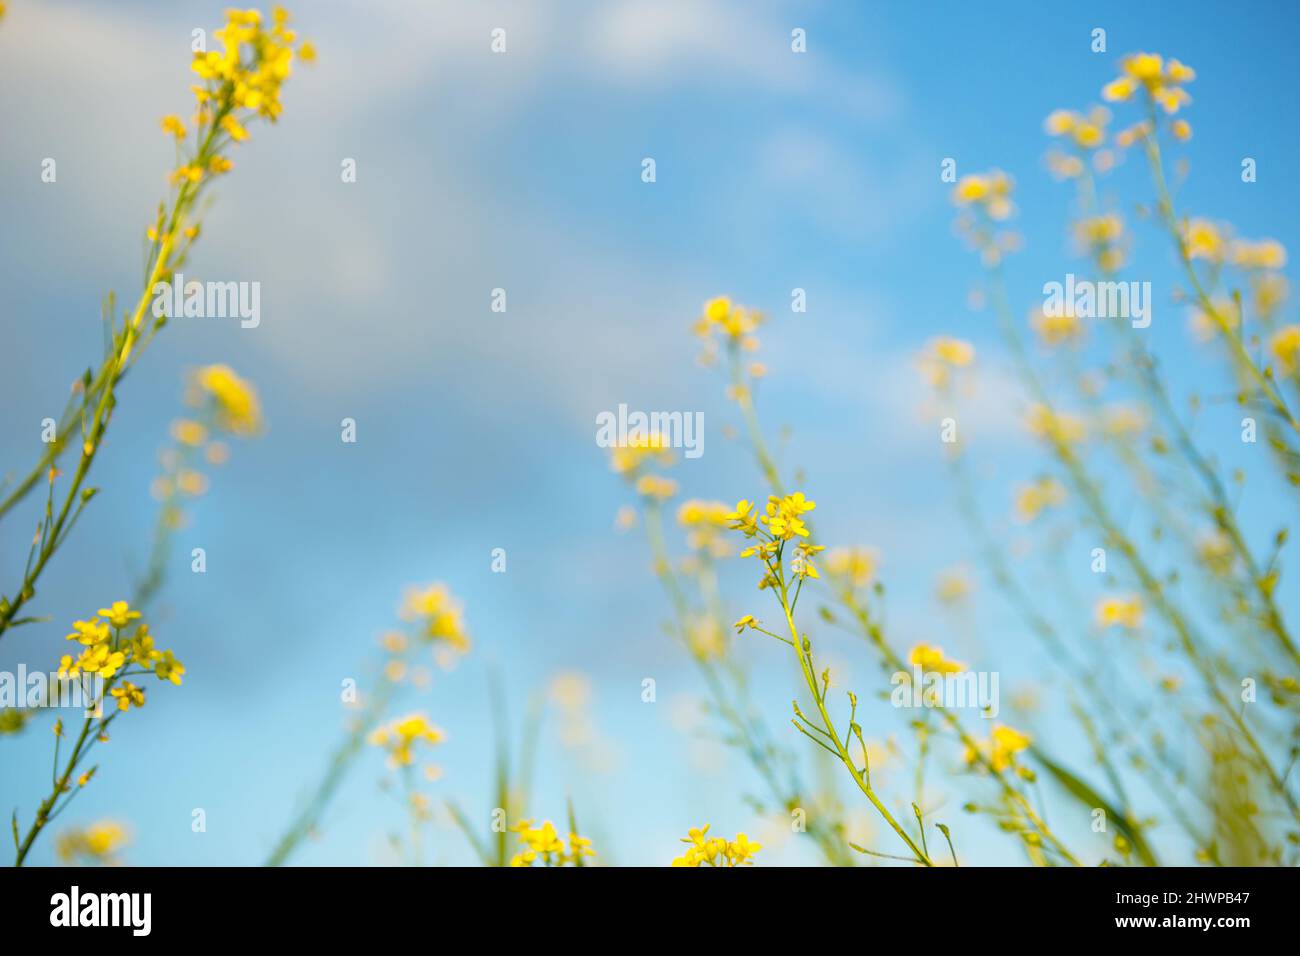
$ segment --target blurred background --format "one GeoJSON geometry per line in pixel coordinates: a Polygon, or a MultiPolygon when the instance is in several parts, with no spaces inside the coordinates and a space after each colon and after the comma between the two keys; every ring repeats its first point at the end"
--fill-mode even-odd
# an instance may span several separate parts
{"type": "MultiPolygon", "coordinates": [[[[1037,644],[984,580],[959,516],[913,355],[932,334],[967,337],[979,350],[980,386],[967,412],[985,506],[1005,518],[1014,483],[1038,467],[988,314],[968,307],[980,265],[954,236],[943,158],[964,174],[998,166],[1014,176],[1025,248],[1007,267],[1016,309],[1026,311],[1079,260],[1064,227],[1072,192],[1047,175],[1042,120],[1055,107],[1087,108],[1126,52],[1154,49],[1196,67],[1184,206],[1297,248],[1293,52],[1298,8],[1279,1],[1234,14],[1221,4],[774,3],[626,0],[587,3],[373,2],[293,4],[296,26],[318,46],[319,64],[295,69],[281,122],[236,149],[187,275],[262,283],[261,327],[220,320],[173,321],[129,377],[92,482],[103,489],[44,578],[31,612],[53,618],[5,636],[0,668],[55,666],[69,623],[126,594],[145,561],[157,505],[148,492],[190,367],[225,361],[257,386],[270,428],[261,440],[237,443],[180,535],[152,629],[188,666],[184,687],[155,689],[145,710],[118,722],[97,780],[58,823],[117,817],[133,827],[130,864],[259,864],[317,778],[341,733],[340,681],[373,679],[377,637],[392,626],[406,586],[442,580],[463,600],[475,650],[410,701],[450,735],[436,755],[445,775],[429,792],[486,819],[492,805],[489,670],[501,671],[515,726],[558,674],[579,672],[590,682],[590,726],[574,735],[554,716],[544,727],[531,815],[561,821],[569,794],[604,863],[665,865],[688,827],[707,823],[769,843],[763,864],[815,860],[785,822],[759,819],[743,797],[758,787],[744,760],[701,733],[699,677],[662,628],[668,613],[640,529],[619,533],[614,515],[633,499],[594,440],[596,414],[618,408],[703,411],[705,454],[673,469],[684,497],[761,498],[765,490],[746,449],[724,433],[740,423],[717,373],[698,367],[690,327],[706,298],[723,293],[769,314],[761,356],[770,372],[756,399],[769,431],[789,425],[781,465],[803,469],[824,543],[879,547],[892,635],[904,647],[925,640],[1000,676],[1004,701],[1018,686],[1053,694],[1037,644]],[[958,610],[936,604],[936,578],[956,567],[973,588],[958,610]],[[190,548],[206,548],[207,574],[189,573],[190,548]],[[1257,159],[1259,182],[1240,183],[1241,157],[1257,159]],[[490,30],[506,29],[507,54],[490,52],[490,30]],[[1108,53],[1090,52],[1092,28],[1106,29],[1108,53]],[[793,28],[807,30],[807,54],[790,53],[793,28]],[[789,311],[793,288],[807,290],[807,313],[789,311]],[[491,549],[506,549],[507,573],[491,572],[491,549]],[[356,444],[339,441],[344,417],[357,421],[356,444]],[[340,182],[340,162],[356,159],[357,182],[340,182]],[[492,289],[507,290],[507,312],[490,310],[492,289]],[[206,810],[207,832],[191,832],[192,809],[206,810]],[[643,158],[655,159],[657,182],[641,182],[643,158]],[[643,679],[656,680],[657,702],[642,702],[643,679]]],[[[40,420],[60,415],[70,383],[101,354],[100,299],[135,295],[148,226],[173,158],[158,118],[190,110],[190,31],[221,24],[221,3],[13,2],[0,31],[0,408],[0,473],[19,478],[40,453],[40,420]],[[41,183],[42,158],[57,159],[57,184],[41,183]]],[[[383,755],[366,754],[296,863],[391,863],[386,833],[402,825],[400,807],[379,791],[383,755]]],[[[1180,387],[1217,388],[1172,296],[1176,274],[1168,239],[1139,226],[1127,277],[1154,283],[1153,344],[1180,387]]],[[[0,808],[31,818],[50,759],[50,729],[40,721],[0,743],[0,808]]],[[[811,759],[786,717],[798,675],[781,646],[751,634],[738,639],[782,742],[811,759]]],[[[959,811],[962,792],[938,786],[960,852],[973,862],[1020,863],[1020,851],[959,811]]],[[[0,591],[19,580],[39,501],[0,525],[0,591]]],[[[1241,500],[1253,540],[1264,540],[1294,500],[1262,483],[1241,500]]],[[[823,630],[844,687],[880,686],[864,648],[823,630]]],[[[747,564],[726,574],[733,616],[768,611],[747,564]]],[[[1151,193],[1136,155],[1106,181],[1125,209],[1151,193]]],[[[1238,414],[1225,404],[1201,422],[1231,464],[1238,414]]],[[[876,700],[859,720],[874,740],[902,733],[900,713],[876,700]]],[[[1015,560],[1031,583],[1061,575],[1059,558],[1022,548],[1015,560]]],[[[464,837],[442,826],[429,859],[472,863],[464,837]]],[[[1086,767],[1082,741],[1060,738],[1055,753],[1086,767]]],[[[883,846],[887,836],[862,812],[858,837],[883,846]]],[[[1083,556],[1071,567],[1081,589],[1095,588],[1083,556]]],[[[31,859],[53,862],[48,834],[31,859]]]]}

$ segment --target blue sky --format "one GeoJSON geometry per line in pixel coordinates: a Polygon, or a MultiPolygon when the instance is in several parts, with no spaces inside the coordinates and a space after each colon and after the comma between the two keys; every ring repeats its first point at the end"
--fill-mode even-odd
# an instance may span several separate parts
{"type": "MultiPolygon", "coordinates": [[[[677,468],[686,495],[734,500],[763,493],[744,449],[722,435],[737,420],[716,377],[697,367],[689,327],[704,300],[724,292],[775,316],[762,338],[771,376],[758,399],[768,426],[793,428],[782,464],[807,469],[821,529],[881,548],[899,642],[929,639],[1003,672],[1004,684],[1043,677],[1027,636],[983,581],[969,622],[941,617],[929,597],[937,572],[972,558],[909,359],[929,336],[948,331],[972,340],[990,369],[976,417],[989,508],[1007,510],[1007,483],[1040,467],[1020,433],[989,315],[966,307],[979,267],[954,236],[940,161],[954,156],[962,174],[998,165],[1015,176],[1025,250],[1008,269],[1014,298],[1025,311],[1075,261],[1063,225],[1070,193],[1044,171],[1042,118],[1055,107],[1087,107],[1129,50],[1156,49],[1196,66],[1186,206],[1296,248],[1297,184],[1284,165],[1296,152],[1293,5],[1261,3],[1238,15],[1210,3],[1057,5],[1034,3],[463,3],[313,3],[293,12],[321,61],[294,74],[279,127],[256,129],[208,217],[193,272],[262,282],[263,325],[175,322],[128,380],[93,481],[104,490],[44,579],[34,610],[54,619],[5,637],[0,666],[56,660],[66,624],[123,593],[145,554],[155,506],[147,491],[188,367],[223,360],[257,384],[271,428],[262,440],[240,444],[191,515],[154,629],[190,667],[183,689],[161,689],[119,729],[100,777],[64,820],[122,817],[136,828],[130,863],[250,864],[263,858],[340,734],[339,680],[362,675],[406,585],[443,579],[463,598],[477,649],[420,703],[449,733],[437,796],[488,800],[487,662],[502,669],[519,717],[525,698],[563,670],[587,673],[615,768],[595,773],[546,734],[534,815],[559,819],[570,791],[620,863],[661,863],[689,825],[763,832],[740,796],[755,785],[741,760],[691,740],[673,722],[670,703],[702,692],[692,669],[659,628],[667,613],[639,534],[615,534],[614,513],[630,499],[593,440],[596,413],[618,407],[703,410],[707,453],[677,468]],[[192,576],[179,556],[205,546],[209,572],[192,576]],[[507,28],[508,54],[488,52],[491,28],[507,28]],[[788,313],[791,288],[807,289],[808,313],[788,313]],[[789,53],[791,28],[807,29],[808,54],[789,53]],[[1258,160],[1259,182],[1240,183],[1241,157],[1258,160]],[[507,548],[508,573],[490,573],[490,550],[507,548]],[[338,441],[341,418],[358,421],[356,445],[338,441]],[[641,703],[643,677],[657,679],[660,704],[641,703]],[[358,183],[340,183],[341,159],[357,159],[358,183]],[[1092,28],[1107,29],[1108,53],[1089,51],[1092,28]],[[193,807],[206,808],[208,833],[190,833],[193,807]],[[509,293],[505,315],[488,310],[494,287],[509,293]],[[656,159],[657,182],[640,181],[645,156],[656,159]]],[[[189,30],[217,26],[220,4],[14,2],[0,30],[0,236],[4,236],[0,461],[15,474],[36,454],[40,420],[60,410],[67,385],[99,352],[98,302],[109,288],[127,295],[140,269],[141,236],[171,160],[157,118],[187,109],[189,30]],[[45,156],[58,159],[57,185],[38,178],[45,156]]],[[[302,863],[383,862],[392,802],[378,792],[379,759],[359,764],[302,863]]],[[[1169,245],[1140,230],[1132,274],[1156,285],[1155,341],[1181,384],[1216,388],[1173,303],[1169,245]]],[[[30,817],[51,741],[42,727],[0,744],[0,805],[30,817]]],[[[795,677],[778,647],[744,647],[779,728],[795,677]]],[[[0,589],[21,574],[27,515],[0,524],[0,589]]],[[[1149,196],[1140,164],[1131,160],[1107,181],[1122,210],[1149,196]]],[[[1286,501],[1265,488],[1244,502],[1257,540],[1286,501]]],[[[859,648],[826,637],[853,680],[877,675],[859,648]]],[[[1004,863],[1017,856],[970,825],[967,844],[1004,863]]],[[[729,603],[749,613],[748,569],[730,576],[729,603]]],[[[441,829],[436,857],[466,862],[464,840],[441,829]]],[[[799,845],[783,845],[773,862],[807,859],[799,845]]],[[[875,736],[897,731],[896,714],[883,712],[875,736]]]]}

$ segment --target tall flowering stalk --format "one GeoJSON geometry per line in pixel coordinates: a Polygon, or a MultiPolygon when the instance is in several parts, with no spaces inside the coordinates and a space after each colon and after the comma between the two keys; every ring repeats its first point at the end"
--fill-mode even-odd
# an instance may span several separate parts
{"type": "Polygon", "coordinates": [[[117,403],[117,387],[168,320],[149,309],[157,284],[169,282],[183,266],[200,235],[201,225],[196,210],[211,183],[234,167],[227,154],[233,145],[249,139],[249,127],[259,119],[274,123],[282,113],[281,89],[290,75],[294,58],[311,61],[316,52],[288,26],[289,14],[277,6],[267,24],[258,10],[228,10],[226,24],[213,33],[223,49],[195,54],[192,67],[201,82],[191,87],[196,102],[192,134],[178,116],[168,115],[160,122],[164,133],[176,141],[177,163],[170,177],[171,190],[146,231],[148,240],[143,285],[133,305],[118,318],[111,295],[104,314],[110,338],[97,370],[89,370],[73,387],[73,398],[57,426],[56,435],[29,474],[0,501],[0,519],[10,512],[48,475],[51,484],[47,516],[38,529],[29,560],[16,590],[0,599],[0,639],[11,627],[35,620],[18,614],[34,598],[40,577],[97,490],[86,483],[92,466],[101,448],[117,403]],[[72,477],[56,501],[54,489],[55,464],[71,446],[79,452],[72,477]]]}

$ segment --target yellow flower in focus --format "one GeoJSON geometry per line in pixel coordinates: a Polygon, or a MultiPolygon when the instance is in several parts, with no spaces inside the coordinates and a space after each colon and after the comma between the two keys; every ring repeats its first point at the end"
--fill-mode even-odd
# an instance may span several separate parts
{"type": "Polygon", "coordinates": [[[709,826],[701,828],[691,828],[681,842],[690,845],[684,856],[672,860],[672,867],[732,867],[752,865],[754,855],[762,849],[761,845],[750,841],[746,834],[740,832],[733,841],[707,837],[709,826]]]}
{"type": "Polygon", "coordinates": [[[139,708],[145,705],[145,698],[144,691],[132,682],[126,681],[119,686],[111,689],[110,693],[117,701],[120,710],[127,711],[133,706],[139,708]]]}
{"type": "Polygon", "coordinates": [[[125,627],[132,620],[140,618],[140,612],[131,610],[127,601],[116,601],[108,609],[100,608],[97,613],[108,621],[114,627],[119,629],[125,627]]]}
{"type": "Polygon", "coordinates": [[[911,648],[908,657],[908,663],[916,667],[920,667],[923,672],[946,674],[963,672],[967,668],[967,664],[946,658],[941,648],[922,643],[911,648]]]}
{"type": "Polygon", "coordinates": [[[1131,630],[1135,630],[1141,627],[1144,609],[1140,599],[1136,596],[1122,598],[1114,597],[1104,598],[1098,602],[1095,611],[1095,620],[1101,628],[1121,627],[1131,630]]]}
{"type": "Polygon", "coordinates": [[[108,624],[101,622],[96,618],[89,621],[74,621],[73,626],[74,631],[66,636],[66,640],[77,640],[84,645],[93,645],[108,641],[110,637],[108,624]]]}

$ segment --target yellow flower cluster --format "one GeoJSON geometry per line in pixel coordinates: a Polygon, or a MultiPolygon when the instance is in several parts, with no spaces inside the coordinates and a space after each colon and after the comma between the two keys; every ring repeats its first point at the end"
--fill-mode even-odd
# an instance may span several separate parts
{"type": "Polygon", "coordinates": [[[965,760],[968,765],[978,763],[981,757],[988,761],[994,772],[999,773],[1015,765],[1017,755],[1027,749],[1032,743],[1031,737],[1009,726],[998,724],[992,729],[989,739],[979,743],[973,748],[968,745],[965,752],[965,760]]]}
{"type": "MultiPolygon", "coordinates": [[[[257,433],[262,427],[262,417],[257,392],[250,383],[240,377],[226,364],[213,364],[199,369],[192,375],[186,401],[194,408],[209,408],[216,427],[233,435],[244,437],[257,433]]],[[[189,425],[180,426],[188,439],[200,438],[198,432],[189,425]]]]}
{"type": "MultiPolygon", "coordinates": [[[[109,682],[116,677],[134,676],[152,672],[158,679],[180,685],[186,669],[171,650],[159,651],[146,623],[137,624],[129,636],[124,632],[142,616],[124,601],[117,601],[107,608],[102,608],[88,621],[76,621],[66,639],[76,641],[84,647],[77,656],[62,655],[58,672],[59,677],[76,678],[84,674],[97,676],[109,682]]],[[[124,681],[119,686],[107,688],[122,712],[145,704],[144,691],[132,682],[124,681]]]]}
{"type": "Polygon", "coordinates": [[[1112,102],[1128,101],[1139,90],[1145,90],[1149,97],[1167,113],[1172,115],[1191,101],[1183,85],[1195,79],[1195,71],[1171,57],[1166,63],[1159,53],[1136,53],[1125,57],[1121,62],[1121,75],[1106,85],[1102,91],[1103,98],[1112,102]]]}
{"type": "Polygon", "coordinates": [[[683,855],[671,861],[673,867],[734,867],[754,864],[753,856],[762,849],[761,845],[750,841],[745,833],[738,833],[734,840],[729,841],[721,838],[708,836],[709,824],[701,828],[688,829],[688,837],[681,840],[690,846],[683,855]]]}
{"type": "Polygon", "coordinates": [[[916,667],[920,667],[923,672],[927,672],[945,674],[962,672],[967,669],[967,665],[961,662],[946,658],[942,649],[936,646],[921,643],[912,648],[908,656],[908,663],[916,667]]]}
{"type": "Polygon", "coordinates": [[[755,351],[759,345],[753,334],[764,320],[762,313],[734,302],[726,296],[712,298],[705,304],[702,314],[693,327],[693,332],[712,346],[716,338],[720,338],[732,346],[738,346],[747,351],[755,351]]]}
{"type": "Polygon", "coordinates": [[[531,819],[521,821],[512,828],[524,848],[511,859],[510,867],[529,867],[539,863],[544,866],[582,865],[582,860],[596,855],[591,846],[591,840],[572,832],[568,834],[568,848],[551,821],[546,821],[539,827],[533,827],[531,819]]]}
{"type": "Polygon", "coordinates": [[[1110,597],[1101,599],[1096,606],[1095,613],[1096,623],[1103,628],[1121,627],[1131,630],[1135,630],[1141,627],[1144,609],[1140,598],[1136,596],[1129,597],[1110,597]]]}
{"type": "Polygon", "coordinates": [[[106,820],[97,822],[83,828],[72,828],[60,834],[56,842],[56,853],[59,859],[66,864],[82,863],[99,864],[110,864],[116,862],[116,854],[127,844],[128,836],[126,828],[116,821],[106,820]]]}
{"type": "Polygon", "coordinates": [[[1067,413],[1057,412],[1045,405],[1037,403],[1032,405],[1026,420],[1027,428],[1034,437],[1065,446],[1069,446],[1082,442],[1087,432],[1082,420],[1067,413]]]}
{"type": "Polygon", "coordinates": [[[875,580],[880,560],[878,552],[874,549],[857,547],[858,548],[834,548],[826,554],[826,568],[828,576],[833,580],[850,589],[855,590],[871,585],[875,580]]]}
{"type": "Polygon", "coordinates": [[[1300,325],[1293,324],[1282,327],[1270,338],[1269,347],[1271,353],[1287,375],[1295,375],[1300,369],[1300,325]]]}
{"type": "Polygon", "coordinates": [[[430,723],[423,713],[413,713],[395,719],[377,728],[370,735],[368,742],[387,751],[389,765],[393,767],[408,767],[414,762],[414,750],[417,743],[431,746],[441,743],[445,738],[443,731],[430,723]]]}
{"type": "Polygon", "coordinates": [[[666,437],[658,433],[629,436],[626,444],[616,445],[611,448],[611,467],[617,474],[634,477],[647,462],[653,461],[665,467],[672,463],[673,457],[666,437]]]}
{"type": "Polygon", "coordinates": [[[930,386],[940,390],[946,388],[951,381],[954,370],[969,367],[975,360],[975,351],[974,346],[964,340],[947,336],[937,336],[928,340],[917,358],[917,367],[930,386]]]}
{"type": "Polygon", "coordinates": [[[962,177],[957,183],[953,193],[953,200],[958,206],[980,208],[991,220],[1000,221],[1008,219],[1014,212],[1014,206],[1010,198],[1014,188],[1013,179],[1001,170],[993,170],[983,174],[972,174],[962,177]]]}
{"type": "Polygon", "coordinates": [[[1031,522],[1046,509],[1059,506],[1065,501],[1066,493],[1064,486],[1054,478],[1044,477],[1020,486],[1015,496],[1015,511],[1017,519],[1022,522],[1031,522]]]}
{"type": "Polygon", "coordinates": [[[760,589],[777,586],[779,582],[778,566],[783,557],[786,542],[794,542],[794,553],[790,562],[790,570],[801,581],[806,578],[819,578],[820,575],[811,558],[825,547],[809,543],[810,532],[802,516],[816,507],[815,502],[808,500],[801,491],[781,497],[770,496],[763,513],[756,513],[754,504],[746,500],[737,501],[736,508],[725,516],[729,527],[758,542],[742,551],[739,556],[743,558],[755,557],[764,564],[765,573],[759,584],[760,589]]]}
{"type": "Polygon", "coordinates": [[[409,589],[402,607],[401,616],[416,625],[418,635],[424,642],[448,647],[453,651],[463,654],[469,651],[471,642],[463,621],[463,609],[445,584],[434,583],[426,587],[409,589]]]}
{"type": "Polygon", "coordinates": [[[1110,111],[1103,107],[1095,107],[1086,115],[1073,111],[1061,109],[1053,111],[1045,120],[1044,127],[1047,133],[1052,136],[1069,136],[1072,142],[1082,150],[1095,150],[1105,142],[1105,130],[1111,119],[1110,111]]]}

